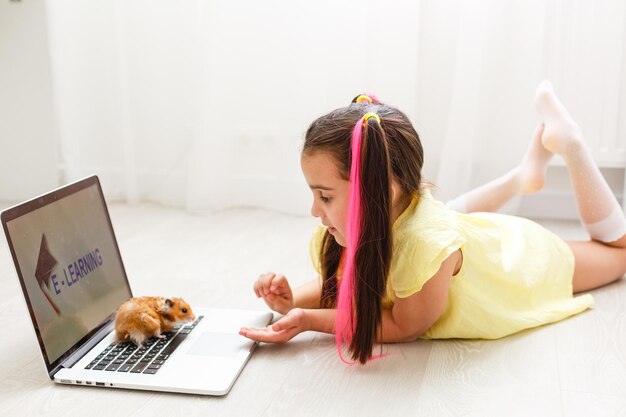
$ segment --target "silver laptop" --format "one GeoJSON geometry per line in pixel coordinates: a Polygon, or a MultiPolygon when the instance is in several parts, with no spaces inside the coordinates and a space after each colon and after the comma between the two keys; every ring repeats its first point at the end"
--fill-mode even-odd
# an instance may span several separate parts
{"type": "Polygon", "coordinates": [[[49,377],[56,383],[214,395],[227,395],[257,344],[237,334],[241,327],[263,327],[272,320],[272,312],[193,308],[196,318],[194,322],[181,326],[166,334],[166,339],[149,339],[140,349],[131,342],[115,343],[113,328],[116,309],[132,294],[98,178],[91,176],[1,212],[1,220],[49,377]]]}

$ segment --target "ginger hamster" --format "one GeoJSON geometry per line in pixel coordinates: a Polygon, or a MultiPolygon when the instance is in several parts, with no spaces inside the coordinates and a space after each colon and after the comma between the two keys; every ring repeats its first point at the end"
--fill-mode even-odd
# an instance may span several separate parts
{"type": "Polygon", "coordinates": [[[171,331],[174,326],[195,320],[195,316],[190,306],[182,298],[148,297],[135,297],[129,299],[120,306],[115,317],[115,330],[118,343],[129,339],[141,348],[144,341],[153,336],[161,339],[165,337],[161,333],[171,331]]]}

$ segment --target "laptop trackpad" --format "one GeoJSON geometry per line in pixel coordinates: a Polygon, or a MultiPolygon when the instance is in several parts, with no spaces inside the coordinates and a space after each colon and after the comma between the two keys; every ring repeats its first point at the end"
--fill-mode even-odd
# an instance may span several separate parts
{"type": "Polygon", "coordinates": [[[187,353],[190,354],[204,356],[238,356],[243,351],[249,351],[254,343],[251,341],[237,334],[219,333],[203,332],[196,340],[187,353]]]}

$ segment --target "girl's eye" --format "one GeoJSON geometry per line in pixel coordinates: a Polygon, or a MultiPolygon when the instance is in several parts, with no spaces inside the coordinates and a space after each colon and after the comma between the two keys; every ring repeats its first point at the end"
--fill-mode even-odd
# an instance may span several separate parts
{"type": "Polygon", "coordinates": [[[331,200],[330,199],[329,197],[321,196],[320,197],[321,201],[325,203],[327,203],[331,200]]]}

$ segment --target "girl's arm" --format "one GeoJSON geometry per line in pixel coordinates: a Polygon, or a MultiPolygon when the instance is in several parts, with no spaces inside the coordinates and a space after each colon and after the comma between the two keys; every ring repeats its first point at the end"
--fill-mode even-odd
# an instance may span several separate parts
{"type": "MultiPolygon", "coordinates": [[[[308,330],[334,334],[335,328],[336,309],[326,309],[308,310],[303,310],[305,317],[305,323],[304,327],[308,330]]],[[[398,342],[409,341],[406,336],[404,330],[398,326],[393,317],[392,310],[384,309],[382,313],[382,336],[379,329],[377,336],[377,342],[391,343],[398,342]]]]}
{"type": "MultiPolygon", "coordinates": [[[[383,310],[382,317],[382,325],[377,334],[377,341],[387,343],[413,341],[425,333],[438,319],[444,311],[447,303],[449,287],[454,273],[459,270],[462,262],[461,250],[457,250],[443,262],[438,272],[426,282],[420,291],[406,298],[398,298],[391,310],[383,310]]],[[[313,309],[293,308],[288,314],[272,325],[260,329],[242,328],[240,334],[256,341],[274,343],[285,343],[299,333],[309,330],[327,333],[334,333],[336,309],[313,309]]]]}
{"type": "MultiPolygon", "coordinates": [[[[400,330],[399,334],[403,341],[410,341],[415,340],[424,334],[441,316],[445,310],[447,303],[450,284],[454,275],[460,270],[463,260],[462,253],[460,249],[450,255],[447,259],[443,261],[438,272],[425,283],[421,290],[405,298],[397,298],[391,311],[392,318],[400,330]]],[[[383,324],[383,339],[385,336],[385,329],[383,324]]],[[[390,332],[390,337],[394,336],[390,332]]]]}
{"type": "MultiPolygon", "coordinates": [[[[460,269],[462,262],[462,252],[458,250],[443,261],[437,273],[425,283],[420,291],[406,298],[397,298],[392,309],[382,309],[382,331],[378,328],[377,342],[390,343],[412,341],[420,337],[435,323],[444,312],[447,302],[450,283],[454,274],[460,269]]],[[[304,310],[305,324],[311,330],[328,333],[334,333],[336,310],[304,310]]]]}
{"type": "Polygon", "coordinates": [[[322,283],[321,279],[319,277],[300,286],[293,291],[294,304],[293,307],[295,308],[316,309],[320,307],[322,283]]]}
{"type": "MultiPolygon", "coordinates": [[[[276,323],[260,329],[242,328],[240,334],[256,341],[271,343],[285,343],[296,335],[300,333],[308,330],[332,334],[335,332],[336,309],[310,309],[294,308],[276,323]]],[[[418,337],[407,334],[406,329],[398,325],[393,316],[393,310],[384,309],[382,315],[382,335],[379,328],[376,340],[379,342],[390,343],[411,341],[418,337]]]]}
{"type": "MultiPolygon", "coordinates": [[[[418,339],[430,326],[426,324],[419,326],[417,331],[411,331],[404,326],[398,324],[394,318],[394,308],[390,309],[383,309],[382,314],[382,325],[378,330],[376,342],[381,343],[389,343],[408,342],[418,339]]],[[[305,327],[309,330],[334,334],[336,313],[336,309],[320,309],[316,310],[303,310],[309,324],[305,327]]]]}

